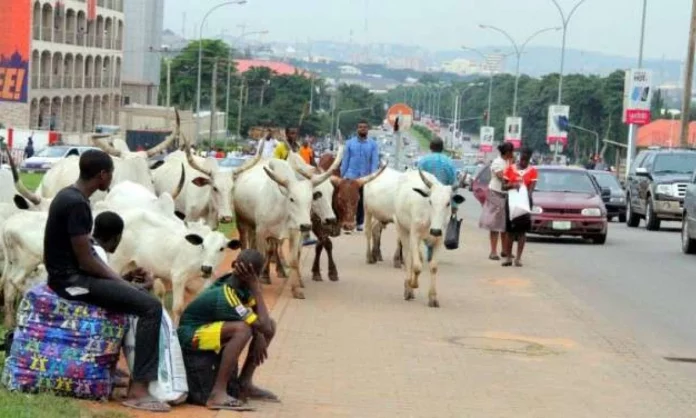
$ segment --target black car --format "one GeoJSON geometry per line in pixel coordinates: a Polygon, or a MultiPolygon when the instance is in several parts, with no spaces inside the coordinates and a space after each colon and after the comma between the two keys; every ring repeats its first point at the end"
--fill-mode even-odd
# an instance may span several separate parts
{"type": "Polygon", "coordinates": [[[618,217],[619,222],[626,222],[626,201],[624,189],[617,178],[615,174],[607,171],[593,170],[589,172],[591,173],[601,188],[611,190],[611,197],[604,203],[607,210],[607,216],[609,221],[616,217],[618,217]]]}
{"type": "Polygon", "coordinates": [[[641,219],[645,218],[647,230],[659,230],[662,220],[682,221],[684,197],[693,172],[696,168],[696,150],[684,149],[649,149],[639,153],[629,171],[626,188],[627,200],[627,211],[626,222],[629,227],[637,227],[641,219]]]}

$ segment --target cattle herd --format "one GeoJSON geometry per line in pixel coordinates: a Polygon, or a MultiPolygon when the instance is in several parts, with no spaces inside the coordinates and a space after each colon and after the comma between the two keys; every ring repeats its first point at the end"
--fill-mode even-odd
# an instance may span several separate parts
{"type": "MultiPolygon", "coordinates": [[[[111,145],[96,135],[92,141],[114,158],[113,187],[107,192],[96,192],[91,199],[94,215],[109,210],[117,213],[124,219],[125,227],[121,243],[108,262],[116,272],[125,274],[140,266],[158,278],[156,293],[162,297],[165,282],[169,282],[173,295],[173,319],[177,322],[184,308],[184,293],[193,280],[201,278],[208,284],[226,249],[255,248],[265,254],[267,259],[262,276],[265,282],[270,282],[270,264],[274,262],[279,277],[286,276],[283,265],[289,266],[292,295],[303,300],[300,260],[303,233],[312,231],[318,238],[312,272],[313,281],[322,280],[319,260],[324,249],[329,259],[328,278],[334,282],[339,279],[332,251],[332,238],[354,230],[360,188],[364,186],[364,204],[366,216],[367,263],[381,261],[380,239],[383,228],[390,223],[396,223],[398,234],[395,267],[406,264],[405,299],[412,299],[424,262],[423,241],[435,247],[430,264],[431,279],[429,306],[439,306],[436,291],[437,258],[453,192],[451,187],[441,185],[433,175],[418,171],[402,173],[382,165],[377,172],[360,179],[343,179],[337,175],[345,147],[339,146],[336,155],[325,154],[316,168],[306,164],[299,155],[291,153],[287,160],[270,159],[262,160],[260,143],[255,157],[231,173],[220,170],[215,159],[193,156],[188,141],[180,132],[177,113],[177,123],[171,136],[151,150],[130,152],[120,138],[111,145]],[[220,223],[229,223],[235,219],[240,240],[230,240],[217,230],[220,223]],[[149,159],[173,144],[181,145],[180,149],[154,164],[149,159]],[[282,251],[284,241],[288,243],[287,262],[282,251]]],[[[55,164],[45,175],[36,191],[32,192],[23,183],[10,156],[11,173],[0,170],[0,190],[15,189],[12,199],[0,200],[0,267],[6,327],[14,326],[15,299],[47,276],[42,264],[44,230],[50,201],[61,189],[74,183],[79,175],[79,156],[70,156],[55,164]]]]}

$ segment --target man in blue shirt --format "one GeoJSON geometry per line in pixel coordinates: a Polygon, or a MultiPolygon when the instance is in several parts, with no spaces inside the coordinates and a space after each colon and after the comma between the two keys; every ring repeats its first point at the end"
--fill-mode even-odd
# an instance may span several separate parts
{"type": "MultiPolygon", "coordinates": [[[[340,171],[343,178],[355,180],[373,173],[377,171],[379,167],[379,148],[377,142],[374,138],[368,138],[369,124],[363,120],[358,123],[357,130],[357,135],[348,140],[346,144],[340,171]]],[[[363,194],[363,187],[360,187],[360,196],[356,216],[357,230],[362,232],[364,221],[363,194]]]]}

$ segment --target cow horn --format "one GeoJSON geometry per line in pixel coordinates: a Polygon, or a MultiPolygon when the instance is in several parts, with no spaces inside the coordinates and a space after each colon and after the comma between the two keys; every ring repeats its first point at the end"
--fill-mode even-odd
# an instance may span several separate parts
{"type": "Polygon", "coordinates": [[[181,174],[179,182],[176,189],[172,194],[172,197],[174,201],[178,198],[184,187],[185,181],[185,167],[183,162],[181,165],[181,174]]]}
{"type": "Polygon", "coordinates": [[[240,167],[234,170],[232,174],[233,179],[236,179],[240,175],[253,167],[260,161],[262,157],[263,141],[259,141],[257,148],[257,151],[253,159],[245,163],[240,167]]]}
{"type": "Polygon", "coordinates": [[[304,177],[309,180],[312,180],[313,174],[300,165],[298,161],[299,156],[292,156],[288,155],[288,161],[292,169],[304,177]]]}
{"type": "Polygon", "coordinates": [[[314,187],[321,184],[332,176],[334,171],[339,167],[342,161],[344,150],[344,146],[341,144],[339,147],[336,157],[333,163],[329,169],[325,172],[321,174],[313,176],[311,181],[314,187]]]}
{"type": "Polygon", "coordinates": [[[268,176],[280,186],[286,188],[288,188],[288,180],[282,178],[271,169],[267,167],[263,167],[263,169],[268,176]]]}
{"type": "Polygon", "coordinates": [[[418,170],[418,171],[421,178],[425,185],[430,189],[433,187],[433,183],[428,179],[426,177],[421,169],[418,170]]]}
{"type": "Polygon", "coordinates": [[[384,172],[388,165],[385,161],[376,172],[366,176],[362,177],[356,181],[361,185],[359,186],[363,186],[367,184],[375,179],[384,172]]]}
{"type": "Polygon", "coordinates": [[[41,197],[32,192],[25,186],[20,177],[15,164],[14,160],[8,147],[3,145],[8,156],[8,160],[11,170],[15,187],[18,193],[35,205],[39,205],[41,202],[41,197]]]}
{"type": "Polygon", "coordinates": [[[91,139],[94,144],[105,152],[115,157],[122,157],[122,152],[112,146],[107,142],[101,140],[105,138],[109,138],[113,135],[97,134],[91,136],[91,139]]]}
{"type": "Polygon", "coordinates": [[[191,153],[191,148],[188,141],[188,139],[184,134],[184,138],[186,143],[185,152],[189,165],[194,169],[204,174],[209,177],[212,177],[212,171],[204,168],[199,165],[191,153]]]}
{"type": "Polygon", "coordinates": [[[180,134],[180,117],[177,109],[175,107],[175,118],[176,124],[174,132],[162,142],[154,147],[146,151],[147,157],[150,158],[154,156],[167,149],[174,140],[179,140],[180,134]]]}

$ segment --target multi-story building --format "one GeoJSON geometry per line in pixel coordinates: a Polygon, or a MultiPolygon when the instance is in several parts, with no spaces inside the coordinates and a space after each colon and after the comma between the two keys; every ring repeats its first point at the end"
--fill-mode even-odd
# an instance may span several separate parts
{"type": "Polygon", "coordinates": [[[0,101],[0,121],[12,127],[24,129],[51,130],[65,132],[91,132],[97,124],[112,125],[118,124],[118,114],[121,104],[121,77],[124,24],[123,4],[125,0],[35,0],[29,3],[31,8],[30,73],[27,103],[0,101]]]}
{"type": "Polygon", "coordinates": [[[125,17],[128,24],[128,30],[125,34],[124,45],[124,63],[122,76],[123,80],[122,84],[124,104],[156,105],[159,91],[161,63],[161,53],[163,36],[164,0],[127,0],[125,4],[125,17]]]}

